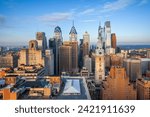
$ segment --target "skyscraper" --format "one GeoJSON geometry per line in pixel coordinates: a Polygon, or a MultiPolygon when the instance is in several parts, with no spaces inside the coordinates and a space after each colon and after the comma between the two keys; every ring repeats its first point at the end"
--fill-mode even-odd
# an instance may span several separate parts
{"type": "MultiPolygon", "coordinates": [[[[69,34],[70,40],[70,42],[68,43],[66,43],[68,45],[69,44],[72,48],[72,72],[78,72],[78,45],[77,36],[77,32],[74,26],[74,23],[71,29],[69,34]]],[[[64,44],[65,46],[65,42],[64,44]]]]}
{"type": "Polygon", "coordinates": [[[136,98],[136,91],[133,86],[133,85],[129,83],[129,79],[127,75],[126,74],[125,68],[121,67],[111,67],[109,76],[107,76],[106,81],[105,79],[102,83],[102,99],[105,100],[135,100],[136,98]]]}
{"type": "Polygon", "coordinates": [[[47,40],[44,32],[37,32],[36,35],[36,39],[38,44],[38,48],[42,50],[43,55],[45,55],[45,51],[47,48],[47,40]]]}
{"type": "Polygon", "coordinates": [[[53,50],[51,49],[47,49],[45,52],[45,60],[46,74],[49,75],[54,75],[54,57],[53,50]]]}
{"type": "Polygon", "coordinates": [[[116,49],[117,45],[116,47],[116,35],[117,34],[113,33],[111,35],[111,44],[112,48],[116,49]]]}
{"type": "Polygon", "coordinates": [[[106,50],[105,49],[106,54],[110,54],[111,42],[111,28],[110,21],[106,21],[105,24],[104,28],[105,40],[105,48],[106,50]]]}
{"type": "Polygon", "coordinates": [[[58,26],[56,26],[54,30],[54,37],[49,39],[49,48],[52,49],[53,49],[54,57],[54,74],[57,75],[59,74],[59,48],[62,44],[62,40],[63,40],[61,28],[58,26]]]}
{"type": "Polygon", "coordinates": [[[74,21],[73,24],[73,25],[70,31],[69,35],[70,41],[77,41],[77,33],[76,29],[74,25],[74,21]]]}
{"type": "Polygon", "coordinates": [[[89,55],[90,41],[90,36],[87,31],[86,31],[83,36],[83,59],[85,55],[89,55]]]}
{"type": "Polygon", "coordinates": [[[62,44],[66,46],[71,46],[72,52],[71,54],[70,52],[72,59],[71,57],[72,63],[72,67],[71,71],[74,72],[78,72],[78,42],[76,41],[66,41],[62,44]]]}
{"type": "Polygon", "coordinates": [[[72,69],[72,47],[68,45],[63,45],[59,47],[59,64],[60,62],[59,69],[59,74],[61,74],[63,72],[69,72],[70,73],[72,69]]]}
{"type": "Polygon", "coordinates": [[[54,30],[54,38],[58,41],[59,40],[63,41],[62,32],[60,27],[58,26],[56,26],[54,30]]]}
{"type": "Polygon", "coordinates": [[[87,55],[85,56],[84,57],[84,68],[85,66],[89,73],[93,72],[92,71],[92,59],[87,55]]]}
{"type": "Polygon", "coordinates": [[[78,63],[79,69],[82,69],[83,65],[83,39],[80,39],[79,52],[78,63]]]}

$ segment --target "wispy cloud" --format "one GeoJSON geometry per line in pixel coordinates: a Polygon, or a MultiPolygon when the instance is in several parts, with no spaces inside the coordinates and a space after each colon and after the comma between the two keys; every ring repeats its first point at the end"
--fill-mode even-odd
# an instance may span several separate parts
{"type": "Polygon", "coordinates": [[[82,20],[81,22],[87,23],[91,22],[95,22],[97,20],[82,20]]]}
{"type": "Polygon", "coordinates": [[[94,12],[96,10],[93,8],[89,8],[91,9],[87,9],[79,13],[79,15],[87,15],[94,12]]]}
{"type": "Polygon", "coordinates": [[[73,14],[72,12],[58,12],[60,13],[56,13],[46,14],[38,17],[38,20],[45,22],[56,22],[66,20],[72,19],[71,18],[73,14]]]}
{"type": "Polygon", "coordinates": [[[148,0],[140,0],[140,3],[137,5],[141,6],[144,5],[148,3],[148,0]]]}
{"type": "Polygon", "coordinates": [[[105,3],[103,7],[101,12],[105,12],[116,11],[127,7],[133,3],[135,1],[133,0],[117,0],[113,2],[109,2],[105,3]]]}

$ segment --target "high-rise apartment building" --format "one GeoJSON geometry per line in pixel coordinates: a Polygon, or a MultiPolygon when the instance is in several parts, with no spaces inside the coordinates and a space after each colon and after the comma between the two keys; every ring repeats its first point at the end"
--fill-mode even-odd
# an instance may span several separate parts
{"type": "Polygon", "coordinates": [[[63,45],[59,47],[59,64],[60,62],[59,69],[59,74],[61,74],[63,72],[70,72],[68,73],[72,72],[72,47],[68,45],[63,45]]]}
{"type": "Polygon", "coordinates": [[[136,91],[133,86],[133,85],[129,83],[129,79],[127,75],[126,74],[125,68],[121,67],[111,67],[109,76],[107,76],[106,81],[105,79],[102,83],[102,99],[105,100],[135,100],[136,98],[136,91]]]}
{"type": "Polygon", "coordinates": [[[145,78],[141,78],[137,79],[137,99],[140,100],[150,100],[150,77],[143,77],[145,78]]]}

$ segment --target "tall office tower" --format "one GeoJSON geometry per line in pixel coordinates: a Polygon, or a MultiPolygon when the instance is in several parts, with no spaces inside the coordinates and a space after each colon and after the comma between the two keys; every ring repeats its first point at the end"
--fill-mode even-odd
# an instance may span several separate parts
{"type": "Polygon", "coordinates": [[[136,91],[133,86],[133,85],[129,83],[129,79],[127,75],[126,74],[125,68],[119,67],[111,67],[109,76],[107,76],[106,80],[102,81],[102,99],[105,100],[135,100],[136,98],[136,91]]]}
{"type": "Polygon", "coordinates": [[[127,72],[128,77],[129,75],[129,79],[131,82],[135,82],[137,78],[141,76],[141,61],[138,59],[124,59],[123,64],[123,65],[125,68],[127,72]]]}
{"type": "Polygon", "coordinates": [[[88,71],[90,74],[92,71],[92,59],[88,56],[90,55],[85,55],[84,58],[84,66],[88,71]]]}
{"type": "Polygon", "coordinates": [[[33,40],[29,41],[29,49],[22,49],[20,52],[20,57],[18,61],[19,65],[23,64],[26,65],[35,65],[40,64],[44,66],[45,66],[44,57],[42,55],[42,50],[38,49],[38,44],[36,40],[33,40]]]}
{"type": "Polygon", "coordinates": [[[116,35],[117,34],[113,33],[111,35],[111,47],[115,49],[117,48],[116,43],[116,35]]]}
{"type": "Polygon", "coordinates": [[[79,52],[78,63],[79,69],[82,69],[83,65],[83,39],[80,39],[79,52]]]}
{"type": "Polygon", "coordinates": [[[70,72],[68,73],[72,72],[72,47],[67,45],[63,45],[59,47],[59,64],[60,62],[59,69],[59,74],[61,74],[63,72],[70,72]]]}
{"type": "Polygon", "coordinates": [[[86,31],[83,36],[83,59],[85,55],[89,55],[90,41],[90,36],[87,31],[86,31]]]}
{"type": "Polygon", "coordinates": [[[44,55],[45,55],[45,51],[47,48],[47,40],[44,32],[37,32],[36,35],[36,40],[38,44],[38,48],[42,50],[43,54],[44,55]]]}
{"type": "Polygon", "coordinates": [[[105,33],[104,31],[105,35],[105,47],[106,51],[105,49],[106,54],[110,54],[111,42],[111,28],[110,21],[106,21],[105,24],[104,29],[105,33]]]}
{"type": "Polygon", "coordinates": [[[69,34],[70,40],[69,42],[65,43],[64,44],[64,45],[68,45],[69,44],[72,48],[72,72],[78,72],[78,45],[77,36],[77,32],[74,26],[74,23],[71,29],[69,34]]]}
{"type": "Polygon", "coordinates": [[[104,31],[105,45],[105,54],[109,54],[107,55],[111,54],[115,54],[115,50],[116,49],[112,48],[111,41],[111,28],[110,21],[106,21],[104,27],[104,31]]]}
{"type": "Polygon", "coordinates": [[[49,48],[52,49],[53,49],[54,57],[54,74],[57,75],[59,74],[59,48],[62,44],[62,40],[63,40],[61,28],[58,26],[56,28],[55,26],[54,33],[54,38],[50,38],[49,41],[49,48]]]}
{"type": "Polygon", "coordinates": [[[98,39],[97,46],[95,52],[95,80],[96,84],[98,84],[103,80],[105,79],[105,66],[104,53],[104,49],[102,47],[102,35],[100,30],[98,37],[98,39]]]}
{"type": "Polygon", "coordinates": [[[54,38],[58,41],[59,40],[63,41],[62,32],[60,27],[58,26],[56,26],[54,30],[54,38]]]}
{"type": "Polygon", "coordinates": [[[74,22],[73,21],[73,25],[70,31],[69,35],[70,41],[77,41],[77,32],[74,26],[74,22]]]}
{"type": "Polygon", "coordinates": [[[146,77],[138,79],[137,80],[137,99],[140,100],[150,100],[150,77],[146,77]]]}
{"type": "Polygon", "coordinates": [[[78,72],[78,42],[76,41],[66,41],[62,44],[66,46],[71,46],[72,52],[71,54],[72,58],[72,67],[71,71],[75,73],[78,72]]]}
{"type": "Polygon", "coordinates": [[[49,75],[54,75],[54,57],[53,50],[51,49],[47,49],[45,52],[45,62],[46,74],[49,75]]]}
{"type": "Polygon", "coordinates": [[[150,50],[147,50],[147,58],[150,58],[150,50]]]}

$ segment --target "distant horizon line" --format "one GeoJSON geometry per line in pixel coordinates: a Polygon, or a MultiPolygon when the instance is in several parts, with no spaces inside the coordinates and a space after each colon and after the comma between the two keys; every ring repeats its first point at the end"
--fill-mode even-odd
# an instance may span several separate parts
{"type": "MultiPolygon", "coordinates": [[[[126,42],[127,43],[121,42],[120,44],[120,42],[116,45],[119,46],[137,46],[135,45],[140,46],[150,46],[150,42],[148,43],[142,43],[136,42],[138,43],[131,42],[133,43],[128,42],[130,43],[126,42]]],[[[27,48],[28,44],[3,44],[1,45],[0,46],[1,47],[21,47],[26,46],[27,48]]],[[[90,45],[96,45],[96,42],[91,42],[90,45]]]]}

